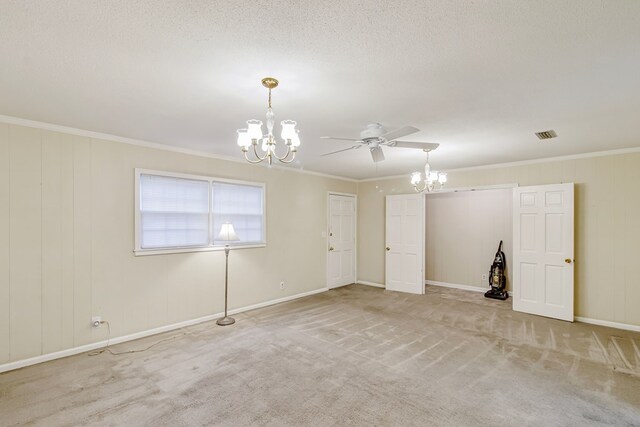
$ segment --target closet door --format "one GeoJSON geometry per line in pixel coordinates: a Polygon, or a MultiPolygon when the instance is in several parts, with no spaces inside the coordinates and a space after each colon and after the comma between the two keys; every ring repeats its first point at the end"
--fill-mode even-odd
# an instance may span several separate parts
{"type": "Polygon", "coordinates": [[[385,284],[387,290],[421,294],[425,294],[424,277],[424,196],[420,194],[411,194],[407,195],[390,195],[386,197],[386,244],[385,248],[386,254],[386,277],[385,284]]]}
{"type": "Polygon", "coordinates": [[[328,262],[328,288],[333,288],[350,284],[355,283],[355,211],[356,202],[354,196],[329,194],[329,199],[328,262]]]}
{"type": "Polygon", "coordinates": [[[563,184],[514,188],[513,207],[513,310],[570,321],[574,321],[574,184],[563,184]]]}

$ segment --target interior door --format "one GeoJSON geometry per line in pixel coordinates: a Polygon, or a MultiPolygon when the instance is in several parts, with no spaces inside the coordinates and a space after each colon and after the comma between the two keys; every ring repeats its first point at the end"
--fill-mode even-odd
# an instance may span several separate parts
{"type": "Polygon", "coordinates": [[[424,280],[424,197],[421,193],[409,195],[392,195],[386,196],[386,239],[385,286],[387,290],[398,291],[424,295],[425,288],[424,280]]]}
{"type": "Polygon", "coordinates": [[[355,197],[351,196],[329,194],[329,212],[328,249],[329,253],[328,258],[328,287],[333,288],[350,284],[355,283],[355,197]]]}
{"type": "Polygon", "coordinates": [[[513,197],[513,310],[570,321],[574,321],[574,184],[562,184],[514,188],[513,197]]]}

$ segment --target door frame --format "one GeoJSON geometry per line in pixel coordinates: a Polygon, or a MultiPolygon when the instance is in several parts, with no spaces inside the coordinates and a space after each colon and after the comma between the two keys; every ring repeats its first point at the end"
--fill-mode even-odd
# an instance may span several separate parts
{"type": "Polygon", "coordinates": [[[325,239],[325,288],[328,290],[337,288],[331,288],[329,285],[330,278],[329,271],[329,230],[331,213],[330,212],[330,197],[333,195],[351,197],[354,199],[354,248],[353,252],[354,278],[354,283],[357,283],[358,277],[357,253],[358,231],[357,215],[358,211],[357,194],[353,193],[348,193],[333,191],[327,191],[326,204],[326,222],[325,231],[323,232],[325,239]]]}
{"type": "MultiPolygon", "coordinates": [[[[486,292],[489,288],[481,288],[469,285],[465,285],[431,281],[426,279],[426,259],[427,255],[426,250],[426,242],[428,238],[426,231],[426,207],[427,197],[430,195],[446,193],[470,192],[490,190],[510,189],[512,198],[515,189],[521,186],[519,183],[508,183],[502,184],[463,187],[446,188],[442,190],[431,192],[423,192],[425,199],[424,201],[425,205],[425,219],[424,242],[424,274],[425,276],[424,281],[425,285],[431,285],[480,292],[486,292]]],[[[506,255],[509,255],[509,262],[513,262],[513,246],[512,244],[511,252],[506,255]]],[[[508,291],[509,297],[513,295],[513,291],[508,291]]],[[[513,214],[511,220],[511,226],[513,229],[513,214]]],[[[512,268],[509,264],[506,269],[512,268]]],[[[513,286],[513,282],[509,284],[513,286]]]]}

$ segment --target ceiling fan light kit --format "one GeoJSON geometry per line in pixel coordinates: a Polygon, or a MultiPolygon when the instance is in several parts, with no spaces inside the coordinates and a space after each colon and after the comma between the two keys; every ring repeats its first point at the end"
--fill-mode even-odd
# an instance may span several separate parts
{"type": "Polygon", "coordinates": [[[291,163],[295,158],[296,153],[300,145],[299,132],[296,128],[296,121],[290,120],[285,120],[280,123],[281,127],[281,137],[287,148],[285,155],[279,156],[276,153],[276,139],[273,134],[273,130],[275,122],[275,115],[272,109],[271,102],[271,90],[278,86],[279,83],[277,79],[271,77],[262,78],[262,85],[268,89],[268,107],[266,115],[266,121],[267,133],[263,134],[262,121],[253,119],[247,121],[247,128],[237,130],[237,143],[244,154],[246,160],[251,163],[259,163],[266,160],[270,166],[274,158],[283,163],[291,163]],[[250,158],[249,151],[251,147],[254,158],[250,158]],[[259,143],[262,153],[257,152],[259,143]]]}

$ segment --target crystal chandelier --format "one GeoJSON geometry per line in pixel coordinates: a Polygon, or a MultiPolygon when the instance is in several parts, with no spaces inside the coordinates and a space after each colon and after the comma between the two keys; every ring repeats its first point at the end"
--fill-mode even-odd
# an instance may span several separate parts
{"type": "Polygon", "coordinates": [[[297,150],[300,145],[300,141],[296,127],[297,122],[290,120],[285,120],[281,122],[281,137],[287,147],[286,153],[282,156],[276,155],[276,140],[273,134],[273,129],[275,121],[275,115],[272,109],[271,102],[271,90],[278,86],[278,80],[271,77],[262,78],[262,85],[267,88],[269,92],[268,99],[268,107],[266,115],[266,119],[267,135],[263,134],[262,121],[258,120],[247,120],[247,129],[241,129],[237,130],[238,137],[237,142],[241,148],[247,161],[251,163],[259,163],[265,160],[271,165],[274,158],[283,163],[291,163],[295,158],[297,150]],[[248,154],[251,146],[254,157],[253,160],[248,154]],[[260,153],[258,147],[259,143],[261,152],[260,153]]]}
{"type": "Polygon", "coordinates": [[[444,172],[432,171],[429,162],[429,150],[424,150],[427,154],[427,161],[424,168],[424,178],[421,172],[418,171],[411,174],[411,184],[413,185],[416,192],[421,192],[425,191],[429,192],[442,190],[447,180],[447,173],[444,172]]]}

